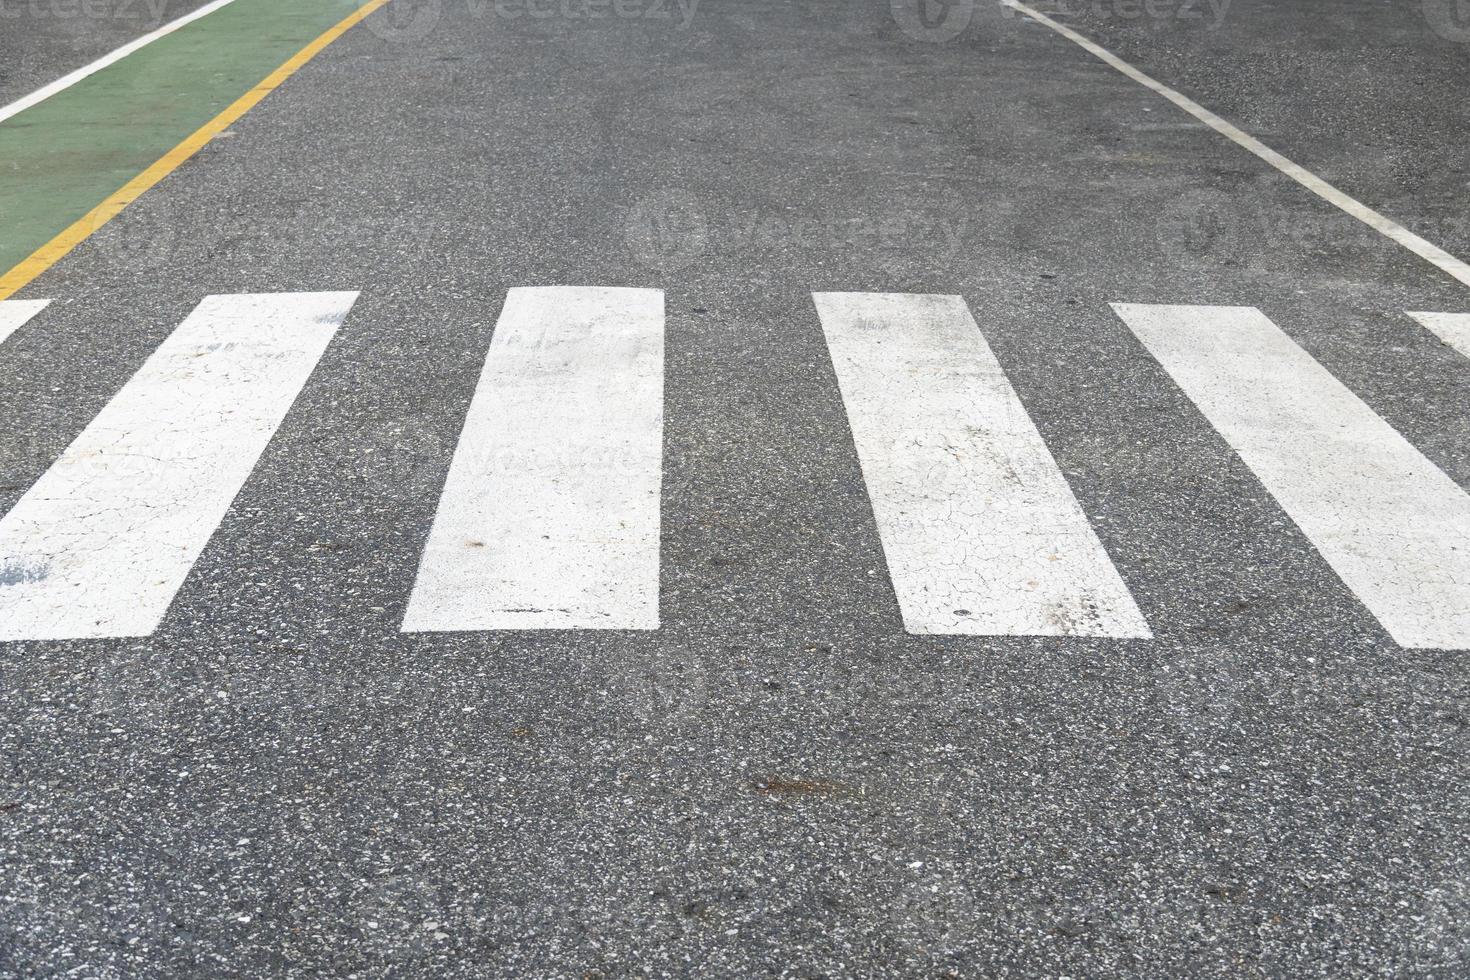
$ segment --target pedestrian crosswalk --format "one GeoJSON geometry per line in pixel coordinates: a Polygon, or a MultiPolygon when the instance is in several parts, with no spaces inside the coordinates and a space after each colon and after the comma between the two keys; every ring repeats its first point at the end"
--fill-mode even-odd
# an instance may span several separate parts
{"type": "MultiPolygon", "coordinates": [[[[664,294],[651,288],[541,287],[508,291],[405,604],[403,631],[658,630],[663,456],[664,294]]],[[[909,633],[937,635],[1150,638],[1154,632],[961,296],[816,292],[812,326],[825,337],[899,611],[909,633]]],[[[0,642],[147,636],[156,629],[356,301],[356,292],[209,296],[197,307],[0,521],[0,642]]],[[[1470,649],[1470,495],[1255,308],[1114,304],[1116,313],[1392,638],[1406,648],[1470,649]]],[[[1425,327],[1470,357],[1470,314],[1411,313],[1425,327]]],[[[0,343],[39,316],[47,301],[0,301],[0,343]]]]}

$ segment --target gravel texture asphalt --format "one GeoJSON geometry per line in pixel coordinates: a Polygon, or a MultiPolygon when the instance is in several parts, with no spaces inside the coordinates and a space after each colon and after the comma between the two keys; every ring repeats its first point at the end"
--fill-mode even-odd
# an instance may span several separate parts
{"type": "MultiPolygon", "coordinates": [[[[18,976],[1461,976],[1470,971],[1465,654],[1400,649],[1106,304],[1116,301],[1256,305],[1454,479],[1470,489],[1470,364],[1403,315],[1405,310],[1469,310],[1465,289],[1048,30],[983,2],[936,8],[959,22],[884,3],[626,0],[599,19],[577,4],[394,0],[399,11],[352,30],[247,117],[21,294],[56,301],[0,351],[0,509],[9,508],[204,295],[228,292],[357,289],[363,295],[153,638],[0,645],[0,973],[18,976]],[[661,631],[404,635],[398,629],[449,460],[507,288],[558,283],[663,288],[668,302],[661,631]],[[962,294],[1155,633],[1153,640],[911,636],[904,632],[811,293],[830,289],[962,294]]],[[[1233,1],[1218,17],[1120,16],[1129,0],[1076,3],[1066,22],[1446,249],[1465,258],[1470,35],[1419,3],[1233,1]]],[[[29,54],[3,84],[22,89],[71,62],[50,21],[21,18],[0,29],[29,54]]]]}

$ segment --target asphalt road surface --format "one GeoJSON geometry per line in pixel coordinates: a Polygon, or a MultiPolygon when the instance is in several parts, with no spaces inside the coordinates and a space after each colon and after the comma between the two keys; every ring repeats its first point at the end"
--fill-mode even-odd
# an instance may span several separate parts
{"type": "MultiPolygon", "coordinates": [[[[341,0],[235,0],[0,124],[0,254],[28,269],[0,310],[0,975],[18,977],[862,977],[1463,976],[1470,972],[1470,785],[1467,780],[1470,609],[1470,9],[1454,0],[1071,0],[1034,6],[868,0],[392,0],[284,74],[274,91],[54,255],[42,247],[356,7],[341,0]],[[1163,94],[1079,45],[1080,37],[1166,88],[1163,94]]],[[[0,103],[15,100],[200,6],[0,0],[0,103]]]]}

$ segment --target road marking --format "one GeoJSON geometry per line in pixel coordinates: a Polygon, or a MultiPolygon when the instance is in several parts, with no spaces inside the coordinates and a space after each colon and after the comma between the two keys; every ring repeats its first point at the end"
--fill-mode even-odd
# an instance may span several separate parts
{"type": "Polygon", "coordinates": [[[1150,637],[1148,626],[960,296],[819,292],[813,296],[832,357],[906,629],[919,634],[1150,637]]]}
{"type": "Polygon", "coordinates": [[[54,81],[0,109],[0,123],[68,88],[80,81],[113,64],[153,42],[235,1],[233,0],[213,0],[203,6],[163,26],[124,45],[110,53],[54,81]]]}
{"type": "Polygon", "coordinates": [[[1017,0],[998,0],[1002,5],[1014,9],[1063,36],[1124,75],[1158,94],[1319,196],[1437,267],[1443,272],[1465,284],[1470,286],[1470,265],[1358,201],[1187,97],[1147,75],[1082,35],[1017,0]]]}
{"type": "Polygon", "coordinates": [[[354,302],[356,292],[212,296],[205,299],[0,522],[0,641],[146,636],[152,633],[354,302]]]}
{"type": "Polygon", "coordinates": [[[1259,311],[1249,307],[1168,306],[1113,304],[1115,310],[1273,495],[1337,573],[1402,647],[1461,649],[1470,647],[1470,496],[1259,311]]]}
{"type": "Polygon", "coordinates": [[[12,300],[8,301],[0,301],[0,343],[4,342],[9,336],[35,316],[50,303],[50,300],[35,300],[29,301],[12,300]]]}
{"type": "Polygon", "coordinates": [[[1470,314],[1426,312],[1409,312],[1408,315],[1418,321],[1448,345],[1463,355],[1470,357],[1470,314]]]}
{"type": "Polygon", "coordinates": [[[662,291],[646,289],[551,287],[510,289],[456,450],[407,610],[403,630],[424,632],[511,629],[657,629],[659,625],[659,567],[662,454],[664,312],[662,291]]]}
{"type": "Polygon", "coordinates": [[[390,0],[368,0],[363,5],[323,33],[247,92],[147,168],[0,277],[0,301],[9,298],[40,275],[237,121],[330,44],[390,0]]]}

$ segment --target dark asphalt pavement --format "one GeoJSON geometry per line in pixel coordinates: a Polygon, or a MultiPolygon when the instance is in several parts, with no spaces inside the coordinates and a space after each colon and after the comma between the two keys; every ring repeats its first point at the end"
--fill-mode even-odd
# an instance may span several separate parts
{"type": "MultiPolygon", "coordinates": [[[[936,43],[885,2],[626,2],[603,18],[527,15],[520,3],[394,0],[406,10],[350,31],[238,124],[21,293],[56,300],[0,357],[0,511],[10,508],[204,295],[253,291],[362,290],[361,297],[153,638],[0,644],[0,974],[29,977],[932,976],[1464,976],[1470,969],[1466,653],[1399,648],[1259,482],[1108,306],[1111,301],[1257,306],[1463,487],[1470,486],[1470,364],[1403,314],[1470,309],[1467,289],[1047,29],[979,1],[958,36],[936,43]],[[660,631],[401,634],[418,560],[506,289],[557,284],[663,288],[668,312],[660,631]],[[811,292],[839,290],[962,294],[1155,634],[1151,640],[906,635],[811,292]]],[[[1101,0],[1060,19],[1454,254],[1469,256],[1470,47],[1414,3],[1233,1],[1219,18],[1123,17],[1101,0]]],[[[0,25],[28,54],[3,84],[16,95],[73,66],[39,20],[0,25]]]]}

